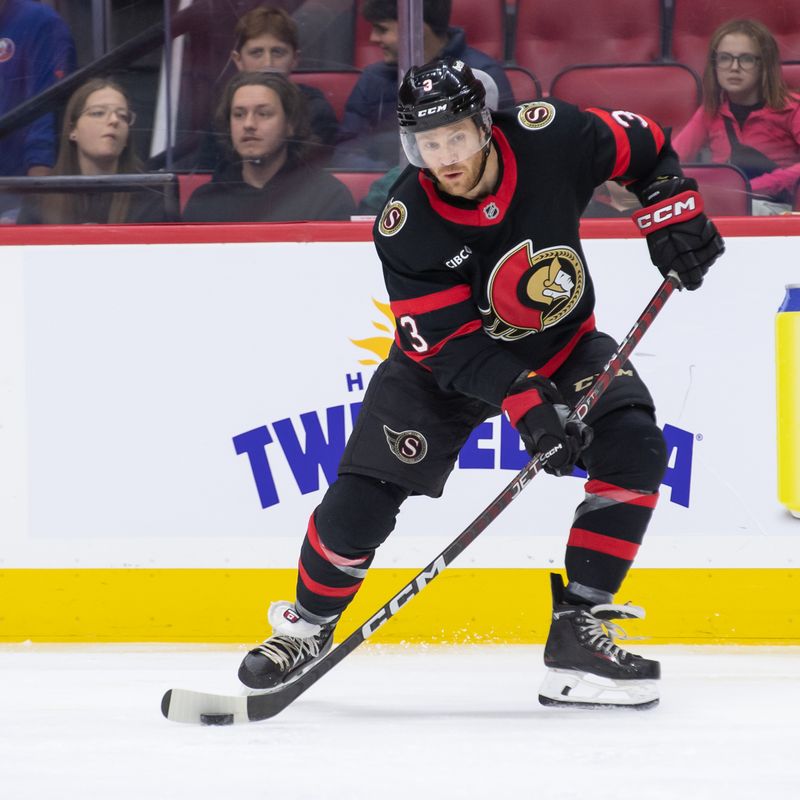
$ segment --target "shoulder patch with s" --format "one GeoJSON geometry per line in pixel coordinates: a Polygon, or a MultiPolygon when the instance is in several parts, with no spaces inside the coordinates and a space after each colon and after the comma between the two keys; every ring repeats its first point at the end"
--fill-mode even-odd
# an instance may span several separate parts
{"type": "Polygon", "coordinates": [[[392,198],[385,207],[382,213],[378,227],[381,234],[386,237],[391,237],[398,233],[404,225],[408,216],[407,208],[405,204],[392,198]]]}
{"type": "Polygon", "coordinates": [[[539,130],[545,128],[553,122],[556,114],[556,109],[552,104],[542,101],[535,101],[522,104],[519,107],[517,118],[520,125],[525,128],[531,130],[539,130]]]}

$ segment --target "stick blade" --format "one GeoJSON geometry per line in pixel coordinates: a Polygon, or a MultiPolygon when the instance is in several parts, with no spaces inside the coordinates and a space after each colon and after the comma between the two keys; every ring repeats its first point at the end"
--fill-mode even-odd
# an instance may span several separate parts
{"type": "Polygon", "coordinates": [[[170,689],[164,694],[161,704],[162,715],[171,721],[194,724],[219,724],[208,721],[217,718],[232,717],[233,724],[247,723],[251,720],[248,715],[247,696],[242,696],[213,694],[181,689],[170,689]]]}

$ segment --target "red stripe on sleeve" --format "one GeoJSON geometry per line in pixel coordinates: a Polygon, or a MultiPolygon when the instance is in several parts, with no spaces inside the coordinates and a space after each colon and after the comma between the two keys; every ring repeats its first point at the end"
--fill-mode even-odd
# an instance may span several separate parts
{"type": "Polygon", "coordinates": [[[436,355],[450,340],[466,335],[482,328],[480,320],[473,320],[463,325],[451,334],[440,341],[435,345],[424,352],[417,352],[404,349],[400,343],[399,334],[396,334],[395,339],[397,343],[403,350],[404,354],[416,362],[421,362],[430,357],[436,355]]]}
{"type": "Polygon", "coordinates": [[[330,587],[313,580],[308,574],[304,568],[302,562],[298,562],[298,568],[299,576],[305,587],[316,594],[326,597],[349,597],[355,594],[361,586],[362,580],[350,587],[330,587]]]}
{"type": "Polygon", "coordinates": [[[586,110],[592,113],[605,122],[611,131],[614,137],[616,145],[616,158],[614,167],[612,173],[609,177],[611,179],[622,176],[626,173],[629,166],[631,153],[629,140],[622,126],[614,120],[612,116],[608,112],[601,109],[594,108],[590,108],[586,110]]]}
{"type": "Polygon", "coordinates": [[[579,547],[612,556],[629,561],[634,561],[640,545],[583,529],[577,528],[571,528],[567,546],[579,547]]]}
{"type": "Polygon", "coordinates": [[[614,501],[631,505],[640,506],[653,509],[657,504],[659,497],[658,492],[654,493],[644,493],[632,490],[625,489],[599,480],[594,479],[586,482],[585,487],[586,492],[598,496],[614,500],[614,501]]]}
{"type": "Polygon", "coordinates": [[[404,315],[414,315],[431,312],[451,305],[455,305],[466,300],[471,297],[471,288],[466,285],[459,285],[448,289],[408,300],[390,302],[391,310],[397,318],[404,315]]]}

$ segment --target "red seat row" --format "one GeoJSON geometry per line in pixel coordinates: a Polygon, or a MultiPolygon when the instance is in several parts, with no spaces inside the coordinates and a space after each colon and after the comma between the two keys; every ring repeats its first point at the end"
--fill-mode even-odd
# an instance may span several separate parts
{"type": "MultiPolygon", "coordinates": [[[[360,70],[338,70],[336,71],[299,71],[292,73],[292,80],[298,83],[313,86],[321,91],[331,105],[340,123],[343,118],[346,102],[361,73],[360,70]]],[[[510,82],[516,103],[537,99],[542,96],[541,86],[535,77],[528,71],[520,67],[508,67],[504,70],[510,82]]]]}
{"type": "MultiPolygon", "coordinates": [[[[489,0],[453,0],[452,24],[464,28],[470,45],[503,62],[511,62],[532,72],[544,87],[548,87],[559,72],[572,65],[672,61],[683,63],[699,73],[704,68],[710,35],[722,22],[739,17],[758,19],[768,26],[778,41],[783,61],[800,61],[800,2],[785,0],[768,0],[757,4],[750,0],[607,0],[601,3],[596,0],[489,0]]],[[[369,42],[370,25],[360,15],[360,0],[356,4],[353,63],[358,69],[382,59],[380,50],[369,42]]]]}
{"type": "MultiPolygon", "coordinates": [[[[701,88],[699,76],[685,65],[674,63],[620,63],[616,64],[581,65],[569,67],[557,74],[549,85],[549,95],[571,102],[583,108],[591,106],[623,108],[641,113],[677,131],[683,127],[701,102],[701,88]]],[[[342,120],[346,101],[360,74],[358,70],[301,72],[292,74],[295,81],[314,86],[322,91],[333,107],[338,119],[342,120]]],[[[521,67],[505,67],[516,103],[538,99],[543,96],[541,84],[532,73],[521,67]]],[[[783,63],[784,76],[791,87],[800,92],[800,61],[783,63]]]]}

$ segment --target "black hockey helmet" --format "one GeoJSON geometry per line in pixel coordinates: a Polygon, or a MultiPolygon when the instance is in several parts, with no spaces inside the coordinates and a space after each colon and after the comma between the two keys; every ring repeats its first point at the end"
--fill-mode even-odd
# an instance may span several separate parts
{"type": "Polygon", "coordinates": [[[485,104],[486,91],[482,82],[462,60],[451,57],[434,60],[421,67],[412,67],[406,74],[399,88],[397,113],[401,139],[406,156],[412,164],[421,167],[427,166],[416,143],[416,134],[429,131],[474,117],[476,127],[481,133],[478,143],[469,155],[485,147],[491,137],[491,115],[485,104]]]}

